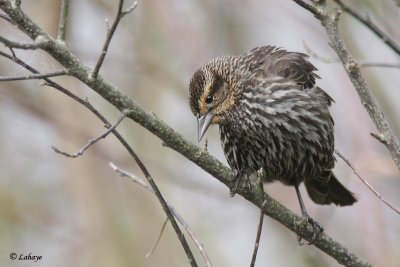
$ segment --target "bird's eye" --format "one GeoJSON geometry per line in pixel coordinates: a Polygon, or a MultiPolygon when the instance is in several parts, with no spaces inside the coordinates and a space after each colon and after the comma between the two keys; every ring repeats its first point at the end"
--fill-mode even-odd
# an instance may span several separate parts
{"type": "Polygon", "coordinates": [[[209,95],[208,95],[205,100],[207,104],[213,103],[212,102],[213,100],[213,96],[209,95]]]}

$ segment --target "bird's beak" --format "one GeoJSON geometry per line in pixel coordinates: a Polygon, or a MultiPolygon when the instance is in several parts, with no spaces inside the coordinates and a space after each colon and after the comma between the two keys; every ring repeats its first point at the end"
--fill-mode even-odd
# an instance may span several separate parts
{"type": "Polygon", "coordinates": [[[215,115],[211,112],[209,112],[204,115],[200,117],[197,117],[198,129],[198,141],[200,142],[201,140],[208,128],[210,126],[214,116],[215,115]]]}

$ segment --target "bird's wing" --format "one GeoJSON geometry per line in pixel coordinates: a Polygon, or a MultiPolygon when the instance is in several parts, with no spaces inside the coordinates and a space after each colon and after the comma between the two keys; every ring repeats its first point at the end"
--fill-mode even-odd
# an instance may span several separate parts
{"type": "Polygon", "coordinates": [[[259,74],[264,78],[276,77],[277,76],[289,79],[295,82],[305,88],[312,88],[315,84],[315,79],[320,77],[313,71],[317,70],[310,62],[306,60],[307,56],[306,54],[294,52],[289,52],[283,49],[272,46],[263,46],[261,47],[257,47],[242,55],[245,64],[248,65],[248,69],[250,72],[259,74]]]}
{"type": "Polygon", "coordinates": [[[334,100],[324,91],[318,87],[315,86],[315,82],[317,78],[321,78],[314,72],[318,69],[307,60],[308,56],[307,54],[295,52],[289,52],[283,49],[272,46],[260,46],[262,47],[257,47],[242,55],[240,59],[245,65],[251,76],[258,76],[259,78],[270,79],[275,79],[280,77],[296,83],[304,90],[312,90],[323,95],[329,104],[334,100]]]}

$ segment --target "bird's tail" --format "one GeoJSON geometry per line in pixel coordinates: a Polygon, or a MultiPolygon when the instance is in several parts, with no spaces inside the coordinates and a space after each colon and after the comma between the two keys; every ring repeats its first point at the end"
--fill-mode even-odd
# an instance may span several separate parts
{"type": "Polygon", "coordinates": [[[306,179],[305,184],[307,191],[310,197],[315,203],[320,204],[329,204],[333,203],[339,206],[344,206],[351,205],[357,201],[352,192],[348,190],[340,183],[332,172],[327,175],[331,175],[328,183],[324,183],[322,179],[306,179]]]}

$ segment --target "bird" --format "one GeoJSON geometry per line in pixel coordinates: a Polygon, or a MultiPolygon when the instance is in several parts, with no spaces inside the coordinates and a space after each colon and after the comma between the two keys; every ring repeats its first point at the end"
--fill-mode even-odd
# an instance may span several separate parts
{"type": "Polygon", "coordinates": [[[338,206],[348,206],[354,204],[357,200],[353,194],[341,184],[332,171],[335,165],[334,148],[334,122],[329,109],[334,100],[322,89],[316,85],[316,80],[320,78],[316,73],[317,69],[308,59],[308,55],[298,52],[291,52],[279,47],[269,45],[256,47],[243,54],[235,56],[221,56],[213,59],[199,68],[192,77],[189,84],[189,106],[198,123],[198,137],[199,143],[211,124],[219,125],[220,139],[225,156],[229,165],[234,172],[235,185],[230,189],[233,196],[242,177],[247,177],[263,169],[263,183],[278,181],[285,185],[295,187],[302,214],[312,224],[314,231],[313,240],[319,227],[322,232],[323,228],[308,215],[298,187],[303,182],[307,192],[312,201],[321,205],[334,204],[338,206]]]}

